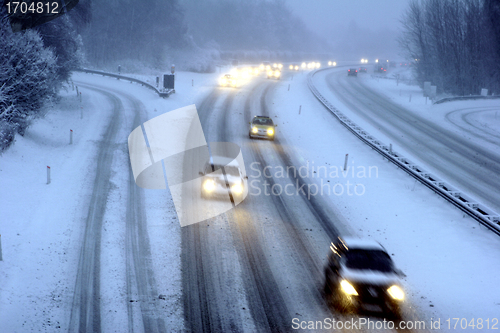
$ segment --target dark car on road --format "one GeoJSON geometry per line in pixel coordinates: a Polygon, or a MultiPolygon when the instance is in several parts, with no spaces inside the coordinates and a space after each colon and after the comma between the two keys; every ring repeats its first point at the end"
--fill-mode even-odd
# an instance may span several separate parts
{"type": "Polygon", "coordinates": [[[365,67],[360,67],[358,70],[359,73],[367,73],[367,68],[365,67]]]}
{"type": "Polygon", "coordinates": [[[343,311],[363,308],[369,311],[382,311],[399,317],[402,303],[405,297],[399,278],[404,275],[400,270],[396,269],[391,258],[383,246],[377,242],[369,239],[345,238],[339,238],[331,244],[327,263],[325,267],[325,281],[324,290],[326,295],[335,305],[343,311]]]}
{"type": "Polygon", "coordinates": [[[358,72],[356,68],[352,68],[348,69],[348,76],[357,76],[358,72]]]}

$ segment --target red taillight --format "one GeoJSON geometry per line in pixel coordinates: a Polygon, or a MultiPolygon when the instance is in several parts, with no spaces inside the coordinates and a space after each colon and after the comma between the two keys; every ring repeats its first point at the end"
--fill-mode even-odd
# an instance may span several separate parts
{"type": "Polygon", "coordinates": [[[349,72],[351,71],[349,70],[348,70],[349,72]]]}
{"type": "Polygon", "coordinates": [[[357,70],[356,71],[357,73],[357,70]]]}

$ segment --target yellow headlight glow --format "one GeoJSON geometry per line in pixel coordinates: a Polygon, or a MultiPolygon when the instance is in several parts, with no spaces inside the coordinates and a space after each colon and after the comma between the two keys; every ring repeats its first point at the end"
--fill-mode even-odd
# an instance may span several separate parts
{"type": "Polygon", "coordinates": [[[272,76],[273,75],[273,71],[271,70],[268,71],[268,76],[272,76]]]}
{"type": "Polygon", "coordinates": [[[204,190],[208,192],[212,192],[215,188],[215,183],[214,181],[209,179],[210,180],[206,180],[203,185],[204,190]]]}
{"type": "Polygon", "coordinates": [[[354,287],[347,281],[346,280],[342,280],[341,283],[341,287],[343,292],[348,295],[352,295],[357,296],[358,294],[354,287]]]}
{"type": "Polygon", "coordinates": [[[236,194],[241,194],[243,192],[243,188],[242,188],[241,184],[236,184],[231,187],[231,191],[236,194]]]}
{"type": "Polygon", "coordinates": [[[270,127],[267,131],[268,136],[269,135],[273,135],[274,134],[274,130],[271,128],[270,127]]]}
{"type": "Polygon", "coordinates": [[[279,71],[275,71],[274,75],[276,76],[274,77],[279,77],[280,76],[280,72],[279,71]]]}
{"type": "Polygon", "coordinates": [[[258,128],[257,127],[253,127],[252,129],[252,133],[256,134],[258,132],[258,128]]]}
{"type": "Polygon", "coordinates": [[[396,300],[400,300],[400,301],[404,299],[404,293],[402,289],[398,286],[396,285],[392,285],[387,291],[392,298],[396,300]]]}

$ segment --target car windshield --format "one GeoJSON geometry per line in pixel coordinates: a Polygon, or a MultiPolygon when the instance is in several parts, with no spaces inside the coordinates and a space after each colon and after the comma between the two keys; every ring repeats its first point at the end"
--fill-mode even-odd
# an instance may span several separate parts
{"type": "Polygon", "coordinates": [[[260,125],[273,125],[273,123],[272,119],[268,118],[254,118],[253,123],[253,124],[260,125]]]}
{"type": "Polygon", "coordinates": [[[345,262],[347,267],[352,269],[367,270],[371,270],[385,272],[390,272],[393,270],[393,266],[392,261],[388,254],[383,251],[379,250],[352,250],[347,253],[345,262]]]}
{"type": "Polygon", "coordinates": [[[224,169],[227,175],[235,176],[239,177],[240,176],[239,169],[237,167],[231,166],[225,166],[224,169]]]}

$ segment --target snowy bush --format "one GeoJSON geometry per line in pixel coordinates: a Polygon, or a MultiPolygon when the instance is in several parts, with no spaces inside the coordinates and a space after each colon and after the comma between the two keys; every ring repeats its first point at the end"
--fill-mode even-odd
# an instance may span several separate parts
{"type": "Polygon", "coordinates": [[[30,30],[18,33],[13,33],[5,21],[0,24],[0,121],[1,125],[0,144],[0,151],[5,149],[14,138],[14,132],[23,135],[30,121],[41,107],[47,98],[54,95],[54,83],[56,68],[56,60],[52,52],[43,46],[43,42],[37,32],[30,30]]]}

